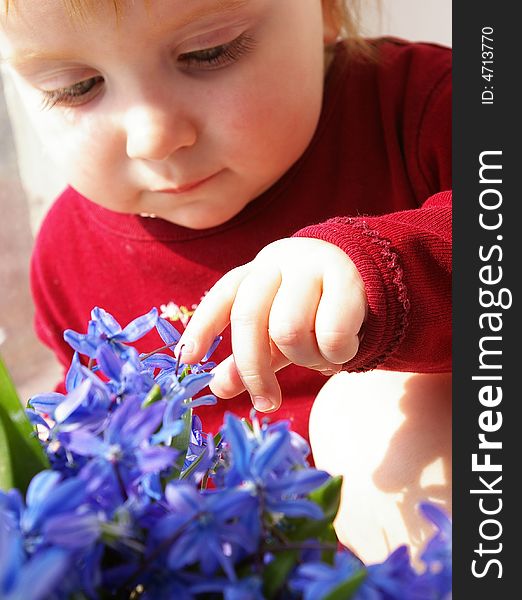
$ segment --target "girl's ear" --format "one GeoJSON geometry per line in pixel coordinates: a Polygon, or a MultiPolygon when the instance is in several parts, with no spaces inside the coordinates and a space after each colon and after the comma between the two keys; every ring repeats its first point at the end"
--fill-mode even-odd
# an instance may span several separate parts
{"type": "Polygon", "coordinates": [[[323,37],[325,45],[330,45],[335,43],[340,33],[341,27],[338,10],[337,3],[340,0],[321,0],[323,17],[323,37]]]}

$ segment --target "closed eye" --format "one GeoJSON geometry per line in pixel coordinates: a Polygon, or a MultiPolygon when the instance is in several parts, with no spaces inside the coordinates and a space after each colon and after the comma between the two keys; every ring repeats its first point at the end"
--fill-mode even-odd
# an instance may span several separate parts
{"type": "Polygon", "coordinates": [[[102,76],[95,76],[76,83],[70,86],[53,90],[41,90],[43,97],[43,109],[49,109],[57,105],[73,107],[81,105],[89,101],[98,91],[104,80],[102,76]]]}
{"type": "Polygon", "coordinates": [[[243,33],[232,41],[213,47],[182,54],[178,55],[178,62],[182,63],[184,67],[208,70],[212,70],[227,66],[236,62],[244,55],[251,51],[255,46],[255,40],[247,34],[243,33]]]}

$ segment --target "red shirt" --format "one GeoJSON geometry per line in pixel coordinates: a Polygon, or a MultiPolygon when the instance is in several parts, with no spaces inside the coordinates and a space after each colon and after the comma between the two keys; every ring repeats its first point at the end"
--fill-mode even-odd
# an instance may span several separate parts
{"type": "MultiPolygon", "coordinates": [[[[192,230],[157,219],[116,213],[100,207],[69,188],[54,202],[39,232],[32,259],[32,286],[36,310],[35,324],[38,335],[67,368],[73,353],[63,340],[63,330],[70,328],[84,333],[94,305],[109,311],[123,326],[136,317],[171,301],[190,308],[227,271],[254,258],[260,249],[275,240],[296,235],[325,239],[345,250],[361,272],[369,302],[369,314],[359,352],[344,368],[354,371],[378,368],[424,372],[451,370],[451,192],[451,110],[451,50],[434,44],[412,44],[397,40],[379,40],[379,61],[351,59],[340,43],[326,79],[323,107],[317,130],[306,152],[279,181],[224,225],[204,230],[192,230]]],[[[291,418],[293,429],[307,437],[308,416],[314,397],[326,380],[321,374],[291,365],[279,373],[284,405],[272,418],[291,418]]],[[[218,432],[225,409],[247,416],[251,408],[249,398],[245,394],[199,410],[206,431],[218,432]]],[[[150,351],[161,345],[158,337],[150,333],[136,344],[140,351],[150,351]]],[[[219,361],[231,352],[228,330],[214,358],[219,361]]]]}

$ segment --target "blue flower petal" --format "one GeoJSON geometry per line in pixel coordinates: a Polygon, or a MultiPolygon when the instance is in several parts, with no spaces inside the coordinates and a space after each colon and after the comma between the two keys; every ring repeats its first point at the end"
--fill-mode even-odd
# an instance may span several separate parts
{"type": "Polygon", "coordinates": [[[195,489],[191,486],[183,484],[179,484],[169,483],[166,487],[165,496],[171,508],[177,512],[183,513],[190,518],[199,511],[202,504],[202,498],[195,489]]]}
{"type": "Polygon", "coordinates": [[[142,364],[148,368],[158,368],[164,370],[175,370],[177,366],[177,360],[172,356],[162,353],[158,352],[142,360],[142,364]]]}
{"type": "Polygon", "coordinates": [[[164,341],[165,345],[173,344],[178,342],[181,336],[181,335],[173,325],[169,321],[161,317],[157,319],[156,328],[162,340],[164,341]]]}
{"type": "Polygon", "coordinates": [[[98,437],[86,430],[78,430],[71,433],[59,434],[58,438],[67,449],[81,456],[103,456],[108,449],[108,445],[98,437]]]}
{"type": "Polygon", "coordinates": [[[267,501],[267,507],[271,512],[282,513],[287,516],[292,517],[305,517],[317,520],[324,519],[324,514],[322,510],[318,505],[311,501],[304,499],[273,501],[269,499],[267,501]]]}
{"type": "Polygon", "coordinates": [[[258,499],[249,492],[243,490],[234,489],[230,490],[225,490],[213,493],[207,497],[208,508],[214,513],[219,516],[219,519],[224,520],[246,513],[253,508],[257,507],[258,503],[258,499]]]}
{"type": "Polygon", "coordinates": [[[266,472],[272,469],[280,463],[288,451],[289,436],[287,431],[277,431],[269,436],[260,448],[256,451],[252,463],[251,471],[261,478],[266,474],[266,472]]]}
{"type": "Polygon", "coordinates": [[[62,423],[64,421],[84,402],[88,395],[92,385],[90,380],[87,379],[66,396],[62,403],[57,406],[54,411],[53,417],[58,423],[62,423]]]}
{"type": "Polygon", "coordinates": [[[111,337],[116,334],[122,331],[122,329],[120,325],[112,315],[103,309],[95,306],[91,312],[91,318],[95,323],[97,327],[99,327],[102,332],[111,337]]]}
{"type": "Polygon", "coordinates": [[[209,373],[200,373],[196,374],[189,374],[181,383],[181,389],[173,396],[172,401],[176,401],[178,399],[187,399],[191,398],[207,386],[213,378],[213,375],[209,373]]]}
{"type": "Polygon", "coordinates": [[[330,475],[324,471],[318,470],[311,468],[294,471],[287,475],[271,481],[267,483],[267,488],[272,492],[279,492],[285,495],[299,494],[301,495],[306,494],[323,484],[330,478],[330,475]]]}
{"type": "Polygon", "coordinates": [[[203,363],[207,362],[214,352],[222,340],[222,336],[217,336],[212,343],[210,348],[201,360],[200,362],[203,363]]]}
{"type": "Polygon", "coordinates": [[[24,531],[31,531],[40,526],[48,516],[75,510],[85,501],[86,495],[85,482],[78,478],[71,478],[59,483],[53,483],[53,479],[50,475],[43,483],[48,485],[38,485],[38,489],[31,490],[31,495],[28,490],[27,510],[22,518],[22,527],[24,531]]]}
{"type": "Polygon", "coordinates": [[[177,420],[162,426],[162,427],[158,432],[151,436],[150,440],[151,444],[156,445],[161,443],[165,443],[170,442],[171,438],[172,438],[180,434],[184,429],[185,426],[182,420],[177,420]]]}
{"type": "Polygon", "coordinates": [[[4,598],[3,594],[14,587],[21,566],[25,557],[23,542],[21,534],[16,526],[12,527],[5,515],[2,511],[0,506],[0,598],[4,598]]]}
{"type": "Polygon", "coordinates": [[[60,403],[64,401],[65,395],[60,393],[54,392],[44,394],[39,394],[31,397],[29,401],[29,405],[34,408],[35,411],[42,414],[52,415],[55,409],[60,403]]]}
{"type": "Polygon", "coordinates": [[[75,388],[82,382],[84,378],[81,369],[81,365],[78,352],[75,351],[71,363],[70,367],[66,375],[65,382],[65,387],[67,392],[71,392],[75,388]]]}
{"type": "Polygon", "coordinates": [[[248,437],[244,426],[240,419],[231,413],[225,413],[225,419],[224,436],[230,445],[232,449],[233,464],[234,468],[239,474],[241,478],[246,479],[249,477],[250,469],[250,462],[252,450],[252,445],[248,437]]]}
{"type": "Polygon", "coordinates": [[[179,452],[173,448],[158,446],[154,446],[140,450],[138,457],[138,463],[141,473],[149,473],[160,472],[173,464],[179,452]]]}
{"type": "Polygon", "coordinates": [[[217,398],[213,395],[206,395],[197,398],[191,401],[189,404],[192,409],[196,408],[200,406],[204,406],[215,405],[217,402],[217,398]]]}
{"type": "Polygon", "coordinates": [[[96,541],[100,535],[100,524],[95,514],[91,513],[79,514],[70,513],[54,516],[49,516],[42,525],[42,532],[47,542],[66,548],[73,549],[83,549],[96,541]]]}
{"type": "Polygon", "coordinates": [[[108,344],[103,344],[97,349],[96,358],[97,362],[102,372],[113,381],[120,381],[122,370],[124,363],[120,357],[115,352],[112,346],[108,344]]]}
{"type": "Polygon", "coordinates": [[[46,428],[46,429],[50,429],[50,427],[48,423],[43,419],[44,418],[34,411],[30,409],[25,409],[25,413],[28,419],[33,426],[42,426],[46,428]]]}
{"type": "Polygon", "coordinates": [[[430,521],[445,535],[450,538],[452,534],[452,525],[451,521],[445,513],[435,505],[423,501],[419,506],[420,510],[424,517],[430,521]]]}
{"type": "Polygon", "coordinates": [[[63,337],[66,343],[70,345],[76,352],[94,359],[96,352],[99,342],[99,341],[90,336],[84,334],[80,334],[72,330],[68,329],[64,331],[63,337]]]}
{"type": "Polygon", "coordinates": [[[44,470],[33,477],[28,487],[26,497],[26,502],[28,506],[35,506],[42,502],[50,493],[53,488],[55,488],[62,478],[59,472],[48,470],[44,470]]]}
{"type": "MultiPolygon", "coordinates": [[[[165,409],[165,403],[161,401],[155,403],[144,408],[141,408],[141,400],[137,398],[133,412],[125,412],[126,418],[125,422],[121,423],[121,436],[128,445],[137,446],[145,440],[148,440],[151,435],[156,432],[162,420],[165,409]]],[[[121,407],[117,412],[121,412],[121,407]]]]}
{"type": "Polygon", "coordinates": [[[197,545],[196,533],[193,531],[182,534],[172,545],[167,557],[167,563],[171,569],[176,570],[187,565],[192,564],[198,560],[199,554],[199,549],[197,545]]]}
{"type": "Polygon", "coordinates": [[[141,338],[152,329],[156,325],[158,318],[158,310],[154,307],[145,315],[139,317],[130,322],[121,332],[111,336],[111,339],[115,341],[126,342],[133,342],[141,338]]]}
{"type": "Polygon", "coordinates": [[[45,600],[49,598],[55,590],[57,590],[71,562],[69,555],[65,551],[55,548],[40,552],[35,555],[22,569],[19,576],[16,587],[7,597],[8,600],[45,600]]]}

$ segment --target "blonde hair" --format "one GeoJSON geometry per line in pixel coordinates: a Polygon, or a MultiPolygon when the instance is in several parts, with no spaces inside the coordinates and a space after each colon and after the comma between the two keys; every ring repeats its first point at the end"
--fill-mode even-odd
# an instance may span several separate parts
{"type": "MultiPolygon", "coordinates": [[[[351,49],[364,53],[368,53],[368,45],[361,34],[360,23],[361,8],[362,0],[321,0],[323,5],[332,23],[339,30],[339,36],[345,40],[351,49]]],[[[70,15],[82,18],[87,16],[100,6],[100,0],[62,0],[63,4],[70,15]]],[[[124,5],[129,0],[105,0],[105,3],[112,4],[116,16],[120,15],[124,5]]],[[[4,0],[6,15],[10,8],[14,7],[16,0],[4,0]]],[[[147,4],[151,1],[149,0],[142,0],[147,4]]],[[[374,0],[378,3],[381,0],[374,0]]]]}
{"type": "MultiPolygon", "coordinates": [[[[62,0],[64,6],[70,15],[73,16],[84,17],[93,11],[100,4],[99,0],[62,0]]],[[[112,3],[116,15],[118,15],[122,6],[126,0],[107,0],[107,3],[112,3]]],[[[5,15],[9,13],[10,8],[15,6],[17,0],[4,0],[5,8],[5,15]]]]}
{"type": "MultiPolygon", "coordinates": [[[[322,0],[323,4],[326,6],[334,20],[346,35],[350,37],[357,35],[361,0],[322,0]]],[[[83,15],[87,14],[100,4],[99,0],[62,0],[65,7],[71,15],[83,15]]],[[[106,0],[106,2],[112,4],[116,13],[120,12],[127,0],[106,0]]],[[[9,11],[10,7],[15,5],[15,0],[4,0],[6,14],[9,11]]]]}
{"type": "MultiPolygon", "coordinates": [[[[364,36],[361,25],[362,9],[363,0],[322,0],[324,9],[329,17],[333,26],[338,30],[340,38],[344,40],[346,45],[351,52],[365,58],[372,60],[376,58],[374,48],[364,36]]],[[[378,12],[381,7],[381,0],[372,0],[378,12]]],[[[372,3],[364,0],[365,5],[367,6],[372,3]]]]}

